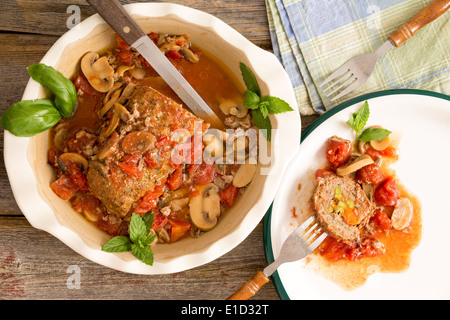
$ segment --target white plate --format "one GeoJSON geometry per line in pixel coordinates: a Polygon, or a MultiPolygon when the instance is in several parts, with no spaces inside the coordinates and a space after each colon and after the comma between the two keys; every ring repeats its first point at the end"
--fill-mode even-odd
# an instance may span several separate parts
{"type": "MultiPolygon", "coordinates": [[[[237,79],[241,79],[239,62],[243,62],[254,70],[263,94],[277,96],[288,102],[296,111],[270,117],[274,128],[278,130],[272,134],[272,156],[266,166],[266,175],[258,174],[237,203],[214,229],[197,238],[188,239],[169,245],[158,245],[154,247],[155,262],[152,267],[145,265],[129,253],[112,254],[101,251],[102,245],[110,239],[107,235],[94,227],[72,209],[67,201],[58,198],[48,186],[54,179],[52,169],[47,165],[48,133],[43,133],[32,138],[18,138],[5,131],[4,155],[7,172],[15,198],[21,210],[33,227],[49,232],[81,255],[99,264],[125,272],[144,274],[161,274],[179,272],[205,264],[225,254],[241,243],[262,220],[274,197],[284,171],[300,143],[301,123],[293,89],[288,76],[282,66],[274,55],[254,45],[236,31],[222,21],[209,14],[180,5],[165,3],[137,3],[124,6],[127,10],[147,32],[154,31],[169,33],[189,33],[193,42],[212,54],[227,66],[237,79]]],[[[82,55],[88,51],[98,51],[113,45],[115,41],[114,33],[97,14],[84,21],[61,37],[47,53],[41,62],[55,67],[68,77],[72,76],[82,55]]],[[[35,99],[44,95],[43,91],[37,82],[30,79],[22,99],[35,99]]]]}
{"type": "Polygon", "coordinates": [[[422,205],[422,236],[419,246],[412,252],[410,268],[400,273],[376,273],[370,276],[365,284],[351,291],[345,290],[335,283],[322,277],[307,267],[303,260],[282,265],[272,279],[279,295],[283,299],[450,299],[450,251],[447,246],[450,221],[450,172],[448,168],[450,161],[450,97],[440,94],[415,90],[396,90],[376,93],[354,99],[334,109],[320,118],[304,133],[300,149],[285,172],[283,182],[274,201],[271,214],[266,217],[264,231],[267,263],[271,263],[279,254],[280,247],[288,235],[300,223],[292,216],[291,209],[301,201],[306,206],[309,199],[298,198],[297,187],[301,182],[303,191],[308,188],[313,188],[315,170],[324,165],[324,152],[327,139],[335,134],[343,138],[354,139],[354,134],[346,123],[352,113],[358,110],[364,101],[368,100],[371,113],[368,125],[381,125],[391,131],[400,138],[399,150],[400,159],[393,167],[396,171],[402,184],[410,191],[418,197],[422,205]]]}

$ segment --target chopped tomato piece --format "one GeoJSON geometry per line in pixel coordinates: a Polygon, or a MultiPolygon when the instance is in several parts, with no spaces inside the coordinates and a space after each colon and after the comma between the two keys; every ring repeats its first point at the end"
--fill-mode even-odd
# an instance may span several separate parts
{"type": "Polygon", "coordinates": [[[182,167],[178,167],[170,176],[167,180],[167,182],[166,182],[171,190],[175,190],[179,188],[181,186],[182,180],[182,167]]]}
{"type": "Polygon", "coordinates": [[[166,224],[168,223],[169,219],[158,211],[155,214],[154,220],[153,222],[152,229],[157,230],[159,230],[165,227],[166,224]]]}
{"type": "Polygon", "coordinates": [[[48,161],[50,165],[55,166],[56,164],[57,155],[57,151],[53,148],[51,148],[48,153],[48,161]]]}
{"type": "Polygon", "coordinates": [[[354,248],[343,242],[336,239],[336,238],[328,236],[319,248],[320,254],[330,261],[336,261],[345,259],[349,260],[350,256],[355,257],[355,253],[354,248]]]}
{"type": "Polygon", "coordinates": [[[400,196],[400,193],[398,189],[396,181],[393,177],[389,177],[379,185],[376,189],[374,193],[374,199],[377,205],[382,206],[395,206],[400,196]]]}
{"type": "Polygon", "coordinates": [[[156,44],[157,44],[159,36],[159,34],[155,32],[150,32],[152,33],[148,34],[148,37],[156,44]]]}
{"type": "Polygon", "coordinates": [[[334,136],[329,139],[326,151],[326,157],[329,162],[336,168],[345,164],[349,159],[351,155],[352,151],[352,145],[350,141],[334,136]]]}
{"type": "Polygon", "coordinates": [[[120,36],[116,34],[116,48],[120,51],[126,50],[130,50],[131,49],[128,45],[120,36]]]}
{"type": "Polygon", "coordinates": [[[197,166],[195,172],[191,176],[193,180],[193,184],[196,185],[206,185],[214,181],[214,180],[217,176],[217,172],[212,164],[202,163],[201,165],[197,166]]]}
{"type": "Polygon", "coordinates": [[[158,201],[159,197],[163,194],[163,190],[157,190],[153,191],[148,191],[141,200],[137,207],[134,208],[134,212],[139,213],[137,214],[143,215],[148,212],[154,210],[157,206],[158,201]]]}
{"type": "Polygon", "coordinates": [[[220,198],[221,203],[225,204],[229,208],[233,206],[238,195],[240,189],[232,185],[230,185],[225,189],[219,192],[220,198]]]}
{"type": "Polygon", "coordinates": [[[376,185],[384,181],[385,177],[381,170],[381,169],[376,163],[372,163],[372,164],[365,166],[357,171],[356,174],[355,179],[360,183],[364,183],[369,184],[376,185]]]}
{"type": "Polygon", "coordinates": [[[129,176],[133,177],[139,180],[142,178],[143,174],[141,170],[136,166],[125,162],[118,162],[117,164],[123,172],[124,172],[129,176]]]}
{"type": "Polygon", "coordinates": [[[92,87],[86,78],[82,73],[79,73],[74,82],[75,88],[76,86],[77,91],[79,90],[83,92],[83,95],[95,96],[98,92],[92,87]]]}
{"type": "Polygon", "coordinates": [[[166,136],[165,135],[161,136],[158,140],[158,141],[155,142],[155,147],[159,149],[160,148],[169,144],[170,143],[170,139],[166,136]]]}
{"type": "Polygon", "coordinates": [[[363,256],[368,257],[374,257],[385,253],[385,249],[382,243],[378,240],[374,238],[367,238],[365,239],[364,239],[361,245],[361,252],[363,256]]]}
{"type": "Polygon", "coordinates": [[[184,56],[177,51],[173,50],[171,50],[166,53],[166,55],[167,57],[175,60],[180,60],[184,59],[184,56]]]}
{"type": "Polygon", "coordinates": [[[131,51],[123,50],[125,51],[121,51],[117,54],[117,58],[122,64],[130,66],[133,65],[133,59],[134,57],[132,52],[131,51]]]}
{"type": "Polygon", "coordinates": [[[177,221],[169,219],[168,221],[171,226],[170,236],[170,240],[171,242],[175,242],[179,240],[185,235],[187,234],[191,227],[191,223],[190,223],[186,221],[177,221]]]}
{"type": "Polygon", "coordinates": [[[55,193],[57,195],[64,200],[69,200],[78,192],[79,188],[75,185],[73,183],[70,178],[65,175],[61,175],[61,177],[55,181],[50,185],[50,187],[55,193]]]}
{"type": "Polygon", "coordinates": [[[391,229],[392,227],[392,222],[391,220],[385,212],[381,210],[377,210],[374,215],[372,219],[383,231],[387,231],[391,229]]]}

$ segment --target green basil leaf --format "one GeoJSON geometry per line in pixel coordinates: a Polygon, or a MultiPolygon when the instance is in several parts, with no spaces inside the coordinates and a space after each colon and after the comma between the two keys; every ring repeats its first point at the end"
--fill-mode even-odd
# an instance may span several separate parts
{"type": "Polygon", "coordinates": [[[54,126],[61,118],[59,111],[55,107],[54,103],[50,100],[46,99],[40,99],[36,100],[25,100],[15,104],[6,110],[0,120],[0,124],[7,130],[13,134],[20,137],[30,137],[47,130],[54,126]]]}
{"type": "Polygon", "coordinates": [[[370,111],[368,101],[366,101],[358,111],[357,113],[353,113],[350,119],[347,123],[357,134],[358,135],[364,128],[365,127],[370,115],[370,111]]]}
{"type": "Polygon", "coordinates": [[[28,72],[33,79],[41,84],[55,95],[55,104],[57,108],[64,117],[69,118],[71,117],[75,109],[77,102],[77,98],[76,89],[73,83],[54,68],[41,63],[30,65],[27,69],[28,72]]]}
{"type": "Polygon", "coordinates": [[[242,76],[248,90],[254,92],[257,96],[261,96],[261,93],[260,88],[256,79],[256,77],[249,67],[245,65],[245,64],[241,62],[240,64],[240,68],[242,76]]]}
{"type": "Polygon", "coordinates": [[[154,211],[153,211],[146,213],[143,217],[142,215],[142,220],[143,220],[146,226],[147,231],[147,235],[149,233],[152,228],[152,227],[154,220],[155,215],[154,211]]]}
{"type": "Polygon", "coordinates": [[[280,98],[270,96],[262,97],[262,101],[266,101],[269,103],[268,106],[268,112],[271,114],[277,114],[286,112],[293,111],[289,104],[280,98]]]}
{"type": "Polygon", "coordinates": [[[145,246],[141,246],[138,244],[134,244],[131,246],[131,250],[134,256],[144,263],[148,265],[152,266],[154,261],[153,253],[151,247],[145,246]]]}
{"type": "Polygon", "coordinates": [[[131,250],[131,243],[128,237],[122,236],[116,236],[103,245],[102,250],[103,251],[112,253],[113,252],[127,252],[131,250]]]}
{"type": "Polygon", "coordinates": [[[265,120],[268,116],[269,112],[268,108],[269,104],[267,102],[264,102],[260,103],[259,109],[261,113],[261,114],[265,120]]]}
{"type": "Polygon", "coordinates": [[[129,227],[130,240],[134,243],[137,243],[140,239],[144,239],[148,236],[147,227],[145,223],[140,215],[134,212],[133,211],[129,227]]]}
{"type": "Polygon", "coordinates": [[[252,110],[252,117],[256,125],[262,132],[265,137],[266,137],[267,141],[271,141],[271,130],[272,128],[271,123],[269,117],[264,118],[263,114],[261,113],[260,109],[255,109],[257,110],[252,110]]]}
{"type": "Polygon", "coordinates": [[[138,244],[143,247],[148,246],[154,241],[157,236],[155,235],[150,235],[145,238],[139,240],[138,244]]]}
{"type": "Polygon", "coordinates": [[[243,106],[244,106],[249,109],[257,109],[259,106],[260,101],[260,97],[255,93],[249,90],[247,90],[244,95],[244,99],[243,106]]]}
{"type": "Polygon", "coordinates": [[[359,140],[363,142],[369,142],[373,140],[376,141],[382,140],[388,137],[392,132],[386,129],[378,128],[368,128],[359,136],[359,140]]]}

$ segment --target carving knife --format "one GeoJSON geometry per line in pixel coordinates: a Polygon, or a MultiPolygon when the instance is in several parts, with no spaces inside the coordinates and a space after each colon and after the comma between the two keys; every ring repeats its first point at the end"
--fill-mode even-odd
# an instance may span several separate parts
{"type": "Polygon", "coordinates": [[[86,0],[123,40],[130,46],[138,51],[161,77],[181,99],[194,114],[209,123],[216,128],[223,128],[222,122],[214,112],[166,57],[144,31],[131,17],[117,0],[86,0]]]}

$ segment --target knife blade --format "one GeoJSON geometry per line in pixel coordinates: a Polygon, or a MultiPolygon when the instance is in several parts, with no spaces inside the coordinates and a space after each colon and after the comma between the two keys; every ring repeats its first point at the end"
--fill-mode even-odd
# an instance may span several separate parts
{"type": "Polygon", "coordinates": [[[210,107],[161,51],[158,47],[147,35],[144,31],[132,18],[125,10],[123,6],[116,0],[111,0],[107,1],[101,0],[86,0],[98,13],[125,42],[140,53],[144,58],[196,116],[211,124],[212,127],[219,128],[223,128],[223,123],[210,107]]]}

